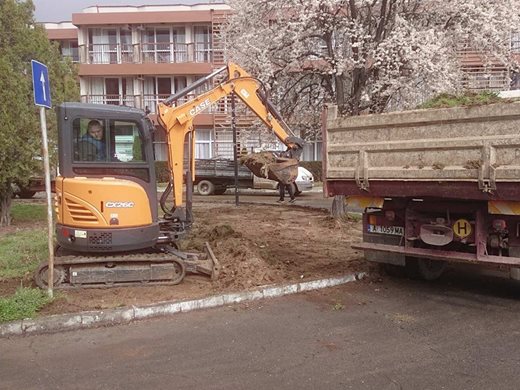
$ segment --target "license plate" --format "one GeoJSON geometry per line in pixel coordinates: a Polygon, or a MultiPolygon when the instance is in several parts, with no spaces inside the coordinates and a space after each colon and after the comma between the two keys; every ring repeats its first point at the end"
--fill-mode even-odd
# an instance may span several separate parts
{"type": "Polygon", "coordinates": [[[404,227],[400,226],[388,226],[372,225],[368,225],[368,230],[367,228],[368,233],[384,234],[391,235],[397,235],[401,236],[404,235],[404,227]]]}

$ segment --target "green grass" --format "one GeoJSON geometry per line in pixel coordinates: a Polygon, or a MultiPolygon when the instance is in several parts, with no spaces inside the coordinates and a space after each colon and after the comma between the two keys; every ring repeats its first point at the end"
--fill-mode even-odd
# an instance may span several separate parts
{"type": "Polygon", "coordinates": [[[46,229],[37,229],[25,230],[0,236],[0,278],[9,278],[22,277],[28,272],[33,272],[39,263],[48,259],[48,253],[47,234],[46,229]]]}
{"type": "Polygon", "coordinates": [[[11,208],[11,216],[15,225],[18,222],[35,222],[46,221],[47,215],[47,206],[39,204],[30,204],[14,203],[11,208]]]}
{"type": "Polygon", "coordinates": [[[26,318],[30,318],[34,317],[37,311],[47,304],[51,302],[52,299],[42,290],[33,288],[19,288],[14,295],[4,298],[0,298],[0,322],[14,321],[26,318]]]}
{"type": "Polygon", "coordinates": [[[469,92],[459,95],[455,95],[444,93],[439,95],[420,105],[418,108],[445,108],[463,106],[484,105],[504,101],[495,92],[489,91],[484,91],[479,93],[473,93],[469,92]]]}

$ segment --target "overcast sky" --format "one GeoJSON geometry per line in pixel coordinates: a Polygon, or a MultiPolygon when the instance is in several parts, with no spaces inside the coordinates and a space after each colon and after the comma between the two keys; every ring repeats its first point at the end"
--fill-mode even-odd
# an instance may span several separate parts
{"type": "Polygon", "coordinates": [[[81,12],[86,7],[98,5],[148,5],[171,4],[186,4],[207,3],[207,0],[60,0],[33,0],[35,7],[35,19],[39,22],[50,22],[71,21],[73,13],[81,12]]]}

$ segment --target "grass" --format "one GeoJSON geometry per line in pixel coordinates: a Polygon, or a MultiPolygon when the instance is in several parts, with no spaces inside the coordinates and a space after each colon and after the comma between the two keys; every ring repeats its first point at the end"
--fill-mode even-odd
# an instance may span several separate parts
{"type": "MultiPolygon", "coordinates": [[[[47,260],[48,256],[47,235],[46,228],[32,228],[5,234],[0,236],[0,279],[5,278],[16,278],[23,277],[26,273],[34,271],[40,262],[47,260]]],[[[14,203],[11,209],[14,227],[18,223],[28,223],[26,222],[40,223],[45,221],[47,216],[47,209],[45,205],[29,204],[18,204],[14,203]]]]}
{"type": "Polygon", "coordinates": [[[22,222],[35,222],[46,221],[47,215],[47,206],[38,204],[25,204],[20,203],[14,204],[11,208],[11,216],[13,220],[13,223],[22,222]]]}
{"type": "Polygon", "coordinates": [[[47,235],[44,230],[35,230],[26,230],[13,233],[0,237],[0,278],[11,278],[22,277],[28,272],[33,272],[39,263],[48,259],[48,252],[47,235]]]}
{"type": "Polygon", "coordinates": [[[489,91],[484,91],[479,93],[473,93],[469,92],[460,95],[456,95],[444,93],[439,95],[420,105],[418,108],[445,108],[463,106],[484,105],[504,101],[495,92],[489,91]]]}
{"type": "Polygon", "coordinates": [[[4,298],[0,298],[0,322],[14,321],[26,318],[30,318],[34,317],[37,311],[47,304],[51,302],[52,299],[47,296],[46,292],[35,288],[19,288],[14,295],[4,298]]]}

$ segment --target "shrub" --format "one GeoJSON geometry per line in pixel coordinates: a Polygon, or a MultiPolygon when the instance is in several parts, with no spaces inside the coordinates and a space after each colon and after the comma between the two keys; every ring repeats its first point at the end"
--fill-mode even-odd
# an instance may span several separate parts
{"type": "Polygon", "coordinates": [[[322,162],[320,161],[300,161],[300,165],[308,170],[313,174],[315,183],[316,182],[322,182],[322,162]]]}

